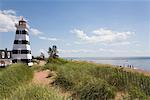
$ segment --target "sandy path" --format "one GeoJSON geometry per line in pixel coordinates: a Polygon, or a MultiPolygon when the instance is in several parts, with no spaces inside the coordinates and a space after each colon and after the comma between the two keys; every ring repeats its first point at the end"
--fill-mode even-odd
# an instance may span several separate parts
{"type": "Polygon", "coordinates": [[[47,78],[50,72],[49,70],[44,70],[46,71],[34,72],[33,83],[40,84],[41,84],[45,85],[50,83],[51,79],[47,78]]]}
{"type": "Polygon", "coordinates": [[[46,64],[46,61],[42,60],[39,60],[39,65],[42,66],[46,64]]]}
{"type": "MultiPolygon", "coordinates": [[[[52,87],[54,86],[52,85],[55,80],[56,76],[56,72],[48,70],[43,70],[45,71],[35,72],[34,71],[33,83],[38,84],[51,86],[51,87],[55,88],[56,87],[52,87]]],[[[64,100],[68,100],[69,99],[67,98],[71,96],[70,92],[63,91],[61,88],[56,88],[58,90],[58,94],[64,98],[64,100]]]]}

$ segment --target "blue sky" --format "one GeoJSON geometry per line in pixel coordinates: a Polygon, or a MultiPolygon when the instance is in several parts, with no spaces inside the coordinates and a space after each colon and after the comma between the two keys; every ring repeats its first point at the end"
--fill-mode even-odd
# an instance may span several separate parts
{"type": "Polygon", "coordinates": [[[129,0],[131,1],[123,0],[105,0],[107,1],[101,0],[69,0],[39,0],[35,1],[25,0],[0,0],[0,49],[7,48],[12,50],[12,47],[15,35],[13,23],[15,23],[19,18],[19,16],[24,16],[28,23],[30,27],[30,39],[32,52],[34,56],[39,55],[41,51],[46,54],[48,47],[56,44],[59,50],[59,55],[65,57],[100,57],[133,56],[150,56],[150,1],[142,0],[129,0]],[[6,21],[11,20],[8,22],[6,21]]]}

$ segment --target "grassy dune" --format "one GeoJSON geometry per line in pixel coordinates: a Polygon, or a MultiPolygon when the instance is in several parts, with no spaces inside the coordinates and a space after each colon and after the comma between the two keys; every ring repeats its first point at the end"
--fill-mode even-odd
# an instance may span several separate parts
{"type": "Polygon", "coordinates": [[[62,100],[53,89],[46,87],[34,84],[32,84],[33,73],[33,69],[24,64],[15,64],[10,66],[0,71],[0,100],[62,100]]]}
{"type": "Polygon", "coordinates": [[[129,72],[122,68],[117,68],[110,66],[112,65],[97,64],[85,62],[73,61],[65,61],[62,59],[49,59],[50,63],[45,66],[44,69],[49,69],[57,72],[57,77],[55,81],[55,85],[61,87],[67,91],[73,91],[73,92],[72,96],[77,99],[86,100],[95,100],[114,99],[115,97],[118,92],[122,92],[125,94],[121,97],[127,100],[138,99],[146,100],[150,99],[150,77],[144,75],[136,72],[129,72]]]}
{"type": "Polygon", "coordinates": [[[27,85],[23,85],[19,87],[18,88],[16,92],[15,90],[15,93],[8,99],[13,100],[62,100],[62,97],[58,96],[57,91],[53,90],[55,89],[50,88],[47,86],[40,85],[34,84],[29,84],[27,85]]]}
{"type": "Polygon", "coordinates": [[[125,69],[121,68],[113,67],[110,65],[100,64],[96,64],[87,62],[71,61],[67,61],[63,59],[48,59],[47,64],[43,66],[39,67],[41,66],[36,65],[32,67],[31,68],[24,64],[16,64],[6,67],[8,68],[2,69],[0,71],[0,100],[64,100],[60,94],[59,95],[60,91],[55,87],[61,88],[62,90],[67,92],[71,94],[71,98],[79,100],[113,100],[115,99],[117,94],[122,93],[122,94],[119,99],[130,100],[150,100],[150,77],[134,71],[129,71],[125,69]],[[47,85],[43,86],[43,85],[34,84],[32,81],[33,77],[33,73],[36,71],[44,70],[47,69],[56,73],[56,76],[54,82],[52,86],[54,86],[53,88],[47,85]]]}
{"type": "Polygon", "coordinates": [[[0,72],[0,96],[1,100],[3,98],[7,98],[13,94],[14,92],[15,91],[16,91],[18,86],[24,83],[28,83],[32,78],[33,77],[33,73],[32,70],[29,69],[26,65],[22,64],[15,64],[13,65],[8,67],[4,69],[2,69],[4,70],[0,72]]]}

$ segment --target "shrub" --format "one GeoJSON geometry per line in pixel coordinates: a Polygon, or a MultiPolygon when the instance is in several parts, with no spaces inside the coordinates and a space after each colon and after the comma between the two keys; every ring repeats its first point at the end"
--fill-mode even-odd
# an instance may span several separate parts
{"type": "Polygon", "coordinates": [[[48,58],[47,63],[51,63],[54,64],[52,63],[57,64],[66,64],[68,61],[61,58],[48,58]]]}

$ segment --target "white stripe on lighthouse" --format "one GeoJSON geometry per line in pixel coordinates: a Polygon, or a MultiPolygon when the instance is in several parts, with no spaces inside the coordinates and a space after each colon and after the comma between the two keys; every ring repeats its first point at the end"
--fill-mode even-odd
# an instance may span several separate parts
{"type": "Polygon", "coordinates": [[[23,59],[32,59],[32,55],[30,54],[13,54],[13,59],[20,59],[18,60],[23,59]]]}
{"type": "Polygon", "coordinates": [[[30,45],[26,44],[14,44],[13,46],[14,50],[18,50],[18,48],[21,48],[23,50],[31,50],[30,45]]]}
{"type": "Polygon", "coordinates": [[[29,41],[29,36],[25,34],[16,34],[15,39],[16,40],[25,40],[29,41]]]}

